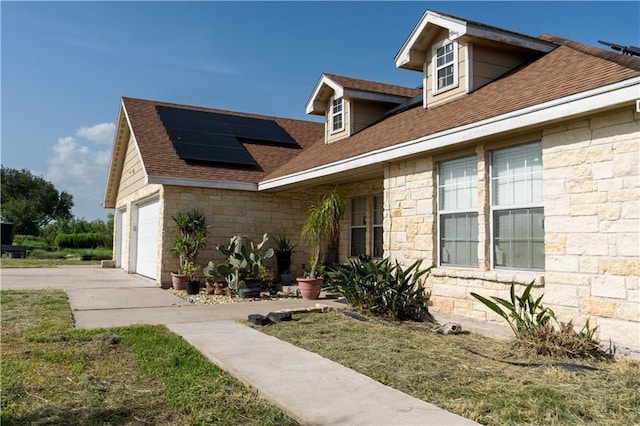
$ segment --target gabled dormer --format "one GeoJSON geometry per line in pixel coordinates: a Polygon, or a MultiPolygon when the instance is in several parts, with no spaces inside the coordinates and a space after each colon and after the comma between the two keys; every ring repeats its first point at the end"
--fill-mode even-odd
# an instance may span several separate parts
{"type": "Polygon", "coordinates": [[[321,115],[325,116],[325,143],[330,143],[348,137],[370,125],[384,116],[387,112],[417,95],[421,94],[421,89],[417,89],[323,73],[306,106],[307,114],[321,115]]]}
{"type": "Polygon", "coordinates": [[[426,11],[407,39],[395,58],[396,67],[423,72],[424,108],[431,107],[458,98],[483,86],[521,65],[547,53],[557,46],[542,39],[516,33],[432,11],[426,11]]]}

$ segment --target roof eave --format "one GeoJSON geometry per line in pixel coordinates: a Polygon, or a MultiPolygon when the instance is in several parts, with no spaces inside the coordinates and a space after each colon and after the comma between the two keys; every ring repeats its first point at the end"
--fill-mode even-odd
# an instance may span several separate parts
{"type": "Polygon", "coordinates": [[[110,159],[103,203],[103,208],[115,208],[117,200],[117,194],[126,152],[126,146],[130,130],[129,123],[127,118],[123,100],[121,100],[114,139],[112,147],[112,154],[110,159]]]}
{"type": "Polygon", "coordinates": [[[334,92],[336,97],[342,97],[343,95],[344,88],[323,73],[321,77],[316,85],[306,105],[306,114],[324,115],[326,108],[326,101],[329,100],[320,96],[323,87],[328,87],[334,92]]]}
{"type": "Polygon", "coordinates": [[[448,40],[455,40],[465,36],[486,39],[544,53],[547,53],[555,48],[556,44],[537,38],[467,21],[428,10],[413,30],[399,51],[395,58],[396,67],[413,70],[421,71],[426,58],[428,46],[425,42],[427,34],[433,26],[449,31],[448,40]]]}

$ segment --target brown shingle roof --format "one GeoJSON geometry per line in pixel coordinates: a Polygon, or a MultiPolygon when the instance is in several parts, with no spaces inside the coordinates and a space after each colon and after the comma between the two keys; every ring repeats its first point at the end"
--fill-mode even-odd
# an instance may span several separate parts
{"type": "Polygon", "coordinates": [[[334,74],[324,73],[324,75],[338,83],[346,89],[351,89],[399,96],[412,97],[420,94],[423,89],[417,88],[412,88],[396,85],[383,83],[337,75],[334,74]]]}
{"type": "Polygon", "coordinates": [[[329,144],[315,144],[300,154],[295,161],[288,162],[275,172],[266,177],[265,181],[349,158],[369,152],[511,112],[639,76],[640,60],[612,53],[615,57],[611,58],[608,52],[571,42],[557,48],[544,56],[461,98],[432,108],[417,107],[390,117],[359,132],[348,138],[329,144]]]}
{"type": "Polygon", "coordinates": [[[323,138],[324,123],[297,120],[189,106],[154,101],[129,98],[123,98],[123,103],[139,148],[144,166],[149,176],[191,179],[220,180],[250,183],[256,183],[299,154],[302,149],[323,138]],[[156,111],[158,105],[201,111],[221,113],[256,118],[273,119],[291,135],[301,148],[243,142],[244,147],[258,164],[257,168],[242,168],[190,163],[179,158],[156,111]]]}

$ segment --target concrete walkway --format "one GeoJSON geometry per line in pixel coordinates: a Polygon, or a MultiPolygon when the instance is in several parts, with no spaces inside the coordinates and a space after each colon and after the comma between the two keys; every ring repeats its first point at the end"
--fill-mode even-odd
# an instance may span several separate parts
{"type": "MultiPolygon", "coordinates": [[[[150,280],[115,269],[102,269],[95,267],[63,267],[50,269],[1,269],[1,289],[63,289],[67,292],[76,325],[80,328],[106,327],[139,324],[165,324],[172,331],[181,336],[221,368],[246,384],[256,389],[266,398],[304,424],[317,425],[470,425],[475,423],[384,385],[332,361],[233,321],[254,313],[266,314],[278,310],[313,306],[317,303],[294,299],[240,303],[225,305],[193,305],[159,288],[150,280]]],[[[345,306],[335,301],[321,301],[326,305],[345,306]]]]}

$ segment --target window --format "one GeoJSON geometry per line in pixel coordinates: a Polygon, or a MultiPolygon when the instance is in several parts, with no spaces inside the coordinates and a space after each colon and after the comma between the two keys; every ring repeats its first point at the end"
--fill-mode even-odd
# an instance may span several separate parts
{"type": "Polygon", "coordinates": [[[438,173],[438,209],[439,231],[439,259],[441,265],[478,267],[478,197],[477,158],[473,156],[440,163],[438,173]]]}
{"type": "Polygon", "coordinates": [[[383,194],[377,194],[373,196],[373,240],[372,245],[373,249],[372,252],[374,258],[383,258],[383,213],[384,209],[383,200],[383,194]]]}
{"type": "Polygon", "coordinates": [[[541,142],[493,151],[491,157],[491,193],[493,266],[499,268],[510,268],[544,270],[544,218],[542,188],[542,159],[541,142]]]}
{"type": "Polygon", "coordinates": [[[457,86],[457,42],[445,41],[434,46],[433,68],[434,86],[433,91],[436,93],[457,86]]]}
{"type": "Polygon", "coordinates": [[[366,254],[366,197],[359,197],[351,200],[351,241],[350,256],[357,256],[366,254]]]}
{"type": "Polygon", "coordinates": [[[331,125],[332,132],[336,132],[342,130],[344,126],[343,98],[337,99],[332,99],[331,116],[331,121],[332,127],[331,125]]]}

